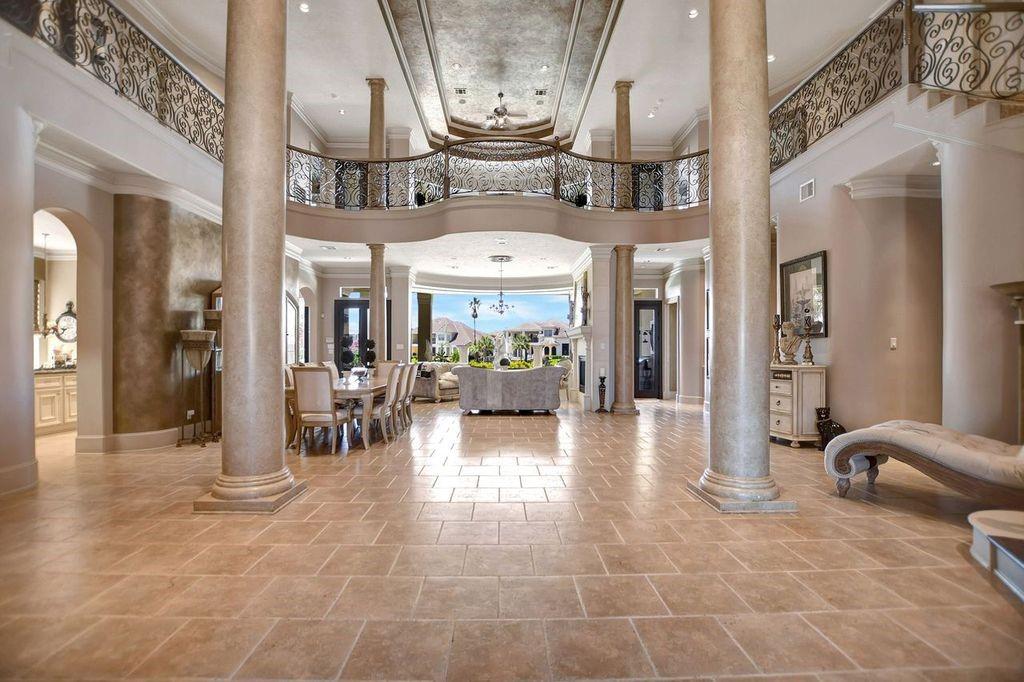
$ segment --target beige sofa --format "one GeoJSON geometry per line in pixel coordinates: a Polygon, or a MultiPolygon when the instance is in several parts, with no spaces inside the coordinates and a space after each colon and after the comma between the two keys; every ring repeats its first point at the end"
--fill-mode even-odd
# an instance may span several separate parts
{"type": "Polygon", "coordinates": [[[904,462],[932,478],[963,494],[986,500],[994,505],[1024,508],[1024,447],[974,435],[965,434],[939,425],[905,420],[894,420],[837,436],[826,447],[824,460],[826,472],[835,480],[839,496],[846,496],[852,477],[865,472],[868,483],[873,484],[878,475],[878,466],[891,458],[904,462]]]}
{"type": "Polygon", "coordinates": [[[460,393],[460,408],[465,412],[478,411],[554,411],[560,406],[559,384],[568,369],[557,366],[548,366],[522,370],[492,370],[460,365],[453,372],[459,377],[460,393]]]}
{"type": "Polygon", "coordinates": [[[437,402],[458,399],[460,394],[459,379],[450,371],[458,365],[454,363],[430,362],[424,362],[419,364],[412,395],[414,399],[419,398],[431,400],[437,402]]]}

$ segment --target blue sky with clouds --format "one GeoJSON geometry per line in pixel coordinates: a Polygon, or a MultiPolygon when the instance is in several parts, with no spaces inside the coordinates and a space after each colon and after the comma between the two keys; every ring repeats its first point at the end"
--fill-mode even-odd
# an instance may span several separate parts
{"type": "MultiPolygon", "coordinates": [[[[553,319],[565,321],[568,312],[568,300],[565,294],[505,294],[505,301],[516,306],[513,310],[500,317],[488,307],[497,302],[497,294],[478,294],[477,297],[482,301],[477,322],[477,330],[484,332],[491,332],[518,325],[525,322],[544,321],[553,319]]],[[[473,298],[473,294],[434,294],[432,308],[433,317],[447,317],[465,323],[472,328],[472,318],[470,314],[469,301],[473,298]]],[[[413,308],[410,319],[414,321],[418,318],[415,297],[413,297],[413,308]]]]}

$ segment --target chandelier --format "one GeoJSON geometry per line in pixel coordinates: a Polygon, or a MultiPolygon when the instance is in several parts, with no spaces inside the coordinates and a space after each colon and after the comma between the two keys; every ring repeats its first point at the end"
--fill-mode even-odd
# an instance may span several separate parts
{"type": "Polygon", "coordinates": [[[507,255],[493,255],[488,258],[493,262],[498,263],[499,267],[499,295],[496,303],[489,306],[491,310],[501,316],[514,309],[515,305],[504,302],[503,289],[503,264],[512,260],[512,257],[507,255]]]}

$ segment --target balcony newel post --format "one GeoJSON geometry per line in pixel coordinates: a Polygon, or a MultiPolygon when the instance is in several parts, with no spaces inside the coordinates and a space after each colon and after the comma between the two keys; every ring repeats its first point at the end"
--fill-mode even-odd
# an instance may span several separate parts
{"type": "Polygon", "coordinates": [[[560,150],[559,137],[555,135],[554,140],[553,178],[552,189],[553,198],[557,201],[560,200],[561,171],[560,164],[560,150]]]}
{"type": "Polygon", "coordinates": [[[913,38],[914,34],[913,21],[913,10],[914,0],[903,0],[902,27],[901,66],[901,78],[903,86],[911,84],[914,70],[912,62],[914,53],[913,48],[913,38]]]}
{"type": "Polygon", "coordinates": [[[443,149],[444,159],[443,184],[443,198],[446,199],[450,198],[450,188],[449,165],[450,154],[449,149],[449,136],[446,135],[444,139],[444,145],[443,149]]]}

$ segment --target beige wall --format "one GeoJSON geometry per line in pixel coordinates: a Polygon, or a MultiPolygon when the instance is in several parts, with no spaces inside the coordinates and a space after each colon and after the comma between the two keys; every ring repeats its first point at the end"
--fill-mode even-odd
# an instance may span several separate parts
{"type": "Polygon", "coordinates": [[[176,427],[184,421],[186,406],[194,407],[194,390],[187,384],[183,396],[179,381],[179,330],[203,327],[202,311],[207,307],[209,294],[221,284],[221,227],[163,200],[135,195],[116,195],[114,201],[114,283],[113,412],[115,433],[151,432],[176,427]]]}
{"type": "Polygon", "coordinates": [[[941,355],[942,321],[941,294],[941,205],[939,200],[901,197],[853,200],[845,186],[838,185],[827,158],[779,181],[772,188],[772,212],[779,215],[778,258],[780,263],[821,250],[827,251],[829,336],[812,342],[816,362],[829,364],[828,391],[833,418],[851,430],[898,417],[937,423],[941,417],[941,355]],[[817,196],[801,204],[798,200],[798,186],[809,177],[816,177],[817,196]],[[897,338],[897,351],[889,350],[890,339],[897,338]]]}

